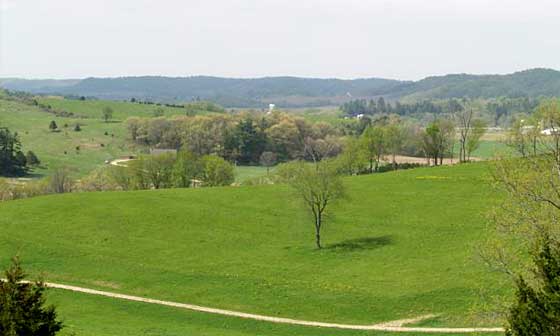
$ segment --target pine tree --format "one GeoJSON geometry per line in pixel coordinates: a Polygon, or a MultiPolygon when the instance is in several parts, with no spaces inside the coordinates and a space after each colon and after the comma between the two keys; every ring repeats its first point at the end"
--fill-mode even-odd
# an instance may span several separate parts
{"type": "Polygon", "coordinates": [[[520,276],[517,282],[516,302],[510,309],[508,320],[508,327],[506,330],[506,335],[511,336],[555,336],[560,335],[560,244],[552,241],[548,238],[545,238],[539,252],[533,258],[536,268],[534,272],[537,281],[535,285],[531,286],[520,276]]]}
{"type": "Polygon", "coordinates": [[[39,159],[33,151],[29,151],[26,153],[26,157],[27,165],[35,166],[40,164],[40,160],[39,159]]]}
{"type": "Polygon", "coordinates": [[[49,130],[50,128],[51,132],[53,132],[58,129],[58,127],[55,121],[53,120],[52,120],[49,125],[49,130]]]}
{"type": "Polygon", "coordinates": [[[62,329],[62,323],[56,320],[56,312],[54,306],[44,307],[45,301],[43,294],[46,288],[43,282],[39,282],[31,283],[23,282],[25,276],[18,257],[12,259],[12,264],[5,273],[6,281],[0,281],[0,335],[11,336],[29,335],[38,336],[52,336],[62,329]]]}

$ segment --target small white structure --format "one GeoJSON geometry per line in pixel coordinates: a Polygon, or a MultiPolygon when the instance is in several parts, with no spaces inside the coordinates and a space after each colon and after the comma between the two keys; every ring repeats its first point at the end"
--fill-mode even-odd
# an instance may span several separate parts
{"type": "Polygon", "coordinates": [[[559,130],[551,128],[549,128],[541,131],[541,134],[544,135],[549,136],[553,135],[557,135],[559,132],[559,130]]]}
{"type": "Polygon", "coordinates": [[[364,119],[364,114],[358,114],[357,116],[356,114],[356,119],[361,120],[363,117],[364,119]]]}
{"type": "Polygon", "coordinates": [[[269,108],[268,112],[269,114],[273,112],[275,108],[275,104],[271,104],[273,103],[269,104],[269,108]]]}

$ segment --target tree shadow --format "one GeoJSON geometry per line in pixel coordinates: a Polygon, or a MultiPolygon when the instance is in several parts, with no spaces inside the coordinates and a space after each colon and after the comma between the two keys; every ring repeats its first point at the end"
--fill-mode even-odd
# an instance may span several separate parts
{"type": "Polygon", "coordinates": [[[325,248],[329,250],[346,251],[367,250],[371,250],[375,249],[380,248],[387,245],[393,244],[394,241],[391,235],[384,235],[386,236],[374,237],[369,237],[353,239],[330,245],[325,248]]]}

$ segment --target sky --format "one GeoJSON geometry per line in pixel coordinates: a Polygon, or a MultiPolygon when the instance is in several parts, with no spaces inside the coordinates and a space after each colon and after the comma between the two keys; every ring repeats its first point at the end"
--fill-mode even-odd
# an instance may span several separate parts
{"type": "Polygon", "coordinates": [[[376,77],[406,80],[416,80],[428,76],[452,73],[509,73],[535,67],[560,69],[560,1],[556,0],[218,0],[0,0],[0,77],[47,78],[75,78],[153,75],[176,76],[206,75],[232,77],[294,76],[328,78],[355,78],[376,77]]]}

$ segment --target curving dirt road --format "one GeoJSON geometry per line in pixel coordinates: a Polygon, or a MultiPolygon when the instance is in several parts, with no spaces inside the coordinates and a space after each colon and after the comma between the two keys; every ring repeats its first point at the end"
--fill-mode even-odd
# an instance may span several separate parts
{"type": "Polygon", "coordinates": [[[403,324],[416,322],[425,319],[434,317],[434,315],[428,315],[410,319],[387,322],[371,325],[358,325],[331,323],[300,320],[238,312],[201,306],[147,298],[103,291],[80,287],[53,283],[45,283],[47,287],[72,291],[82,293],[126,300],[160,305],[185,309],[201,312],[242,318],[275,323],[327,328],[359,330],[385,331],[392,332],[438,333],[491,333],[504,332],[503,328],[496,327],[492,328],[445,328],[423,327],[409,327],[403,326],[403,324]]]}

